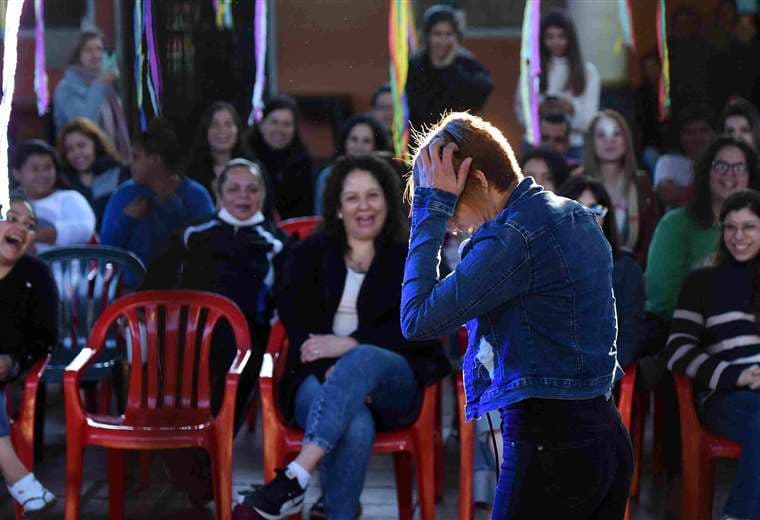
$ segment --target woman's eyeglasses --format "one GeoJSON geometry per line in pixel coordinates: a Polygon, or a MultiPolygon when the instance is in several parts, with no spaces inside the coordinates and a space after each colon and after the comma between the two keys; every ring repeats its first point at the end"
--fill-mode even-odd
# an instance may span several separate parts
{"type": "Polygon", "coordinates": [[[587,208],[596,218],[601,219],[605,217],[608,211],[607,207],[598,204],[593,206],[587,207],[587,208]]]}
{"type": "Polygon", "coordinates": [[[714,160],[711,165],[712,171],[720,175],[724,175],[730,170],[736,175],[740,175],[748,173],[748,166],[746,162],[731,163],[721,160],[714,160]]]}

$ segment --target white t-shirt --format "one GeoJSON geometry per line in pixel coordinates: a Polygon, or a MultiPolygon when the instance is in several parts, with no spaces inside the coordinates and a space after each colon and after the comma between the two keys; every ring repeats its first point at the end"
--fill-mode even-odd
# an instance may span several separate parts
{"type": "Polygon", "coordinates": [[[689,187],[694,181],[693,161],[682,155],[678,154],[665,154],[660,157],[656,163],[654,175],[654,184],[655,190],[662,181],[670,180],[680,187],[689,187]]]}
{"type": "Polygon", "coordinates": [[[94,234],[96,221],[95,214],[87,201],[79,192],[72,190],[59,190],[46,197],[31,201],[38,221],[38,227],[51,223],[55,228],[57,233],[55,245],[38,242],[34,244],[38,253],[44,252],[55,246],[65,246],[86,244],[94,234]]]}
{"type": "Polygon", "coordinates": [[[348,336],[356,330],[358,326],[358,316],[356,306],[359,293],[366,274],[357,272],[347,268],[347,273],[343,293],[334,317],[333,328],[333,334],[337,336],[348,336]]]}

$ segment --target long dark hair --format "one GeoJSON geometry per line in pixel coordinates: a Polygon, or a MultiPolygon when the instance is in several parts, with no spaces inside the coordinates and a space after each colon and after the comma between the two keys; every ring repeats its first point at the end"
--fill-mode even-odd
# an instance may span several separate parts
{"type": "Polygon", "coordinates": [[[407,236],[407,221],[403,210],[400,183],[399,177],[390,165],[382,159],[371,155],[343,156],[335,164],[327,181],[324,194],[324,219],[318,230],[338,239],[342,245],[345,252],[349,250],[348,242],[343,222],[338,216],[341,195],[345,180],[349,174],[356,170],[363,170],[369,172],[382,188],[386,202],[387,214],[383,228],[375,241],[377,245],[405,241],[407,236]]]}
{"type": "Polygon", "coordinates": [[[294,152],[304,150],[305,146],[302,140],[300,132],[300,113],[295,99],[285,94],[280,94],[267,101],[264,108],[261,122],[256,124],[251,130],[251,134],[247,140],[251,149],[256,150],[255,141],[258,141],[268,149],[271,147],[264,141],[260,131],[259,126],[272,112],[283,109],[291,112],[294,122],[294,132],[293,139],[285,149],[294,152]]]}
{"type": "Polygon", "coordinates": [[[726,132],[725,128],[726,122],[729,117],[735,116],[744,117],[748,122],[753,135],[754,148],[756,153],[760,153],[760,114],[755,106],[750,102],[742,98],[738,98],[726,104],[720,117],[718,127],[718,131],[722,133],[726,132]]]}
{"type": "Polygon", "coordinates": [[[357,126],[362,124],[368,126],[371,130],[373,135],[374,145],[373,151],[381,151],[389,149],[385,130],[375,118],[368,114],[356,114],[346,120],[341,129],[337,144],[335,157],[338,157],[346,154],[346,142],[352,130],[357,126]]]}
{"type": "MultiPolygon", "coordinates": [[[[54,184],[55,189],[69,188],[68,184],[62,175],[61,164],[61,160],[57,150],[44,141],[39,139],[29,139],[18,144],[13,151],[11,155],[10,166],[12,170],[21,170],[28,159],[34,155],[41,155],[50,157],[56,173],[54,184]]],[[[18,186],[14,176],[10,176],[13,182],[11,187],[15,189],[18,186]]]]}
{"type": "Polygon", "coordinates": [[[586,88],[585,62],[583,60],[575,28],[571,19],[561,11],[552,11],[542,18],[540,28],[540,56],[541,62],[540,91],[545,92],[547,88],[547,79],[548,73],[547,68],[551,55],[544,42],[545,31],[550,27],[557,27],[565,31],[567,39],[567,49],[566,54],[569,64],[569,75],[564,89],[569,90],[576,96],[582,94],[586,88]]]}
{"type": "Polygon", "coordinates": [[[749,174],[749,181],[748,186],[753,189],[757,189],[760,184],[760,166],[758,165],[756,153],[744,142],[728,136],[720,136],[709,146],[695,165],[694,198],[687,208],[689,215],[703,228],[708,229],[714,225],[714,216],[712,208],[712,198],[710,186],[710,178],[712,163],[719,152],[724,148],[731,146],[739,148],[744,154],[749,174]]]}
{"type": "Polygon", "coordinates": [[[191,155],[191,159],[187,167],[188,176],[209,188],[214,179],[213,162],[210,146],[208,142],[208,131],[214,116],[217,112],[224,111],[230,113],[237,129],[237,139],[231,151],[231,158],[245,158],[251,155],[244,143],[243,138],[244,128],[238,113],[233,105],[225,101],[214,101],[204,112],[200,119],[191,155]]]}
{"type": "Polygon", "coordinates": [[[587,189],[591,192],[598,203],[608,209],[603,221],[602,228],[604,234],[611,246],[613,258],[617,257],[619,250],[619,241],[614,209],[610,195],[602,183],[599,181],[586,176],[573,176],[559,188],[558,195],[575,200],[577,200],[587,189]]]}

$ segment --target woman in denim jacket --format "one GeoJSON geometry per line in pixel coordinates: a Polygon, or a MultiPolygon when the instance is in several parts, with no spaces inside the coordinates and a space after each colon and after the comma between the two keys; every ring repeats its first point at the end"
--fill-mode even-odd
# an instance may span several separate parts
{"type": "Polygon", "coordinates": [[[408,339],[426,340],[450,333],[466,322],[469,342],[464,361],[467,420],[496,409],[501,412],[504,458],[493,509],[493,518],[623,518],[632,470],[631,442],[610,397],[612,385],[623,375],[616,361],[616,319],[612,286],[613,263],[610,247],[592,213],[577,203],[542,190],[531,178],[523,178],[509,143],[497,129],[474,115],[451,113],[421,141],[409,183],[413,196],[411,237],[402,290],[401,316],[403,333],[408,339]],[[463,248],[462,260],[451,274],[439,281],[437,269],[439,252],[447,227],[472,233],[472,238],[463,248]]]}

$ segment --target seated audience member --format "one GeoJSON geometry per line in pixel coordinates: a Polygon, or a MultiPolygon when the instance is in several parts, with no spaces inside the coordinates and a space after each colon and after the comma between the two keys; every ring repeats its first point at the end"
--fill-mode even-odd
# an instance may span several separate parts
{"type": "Polygon", "coordinates": [[[569,175],[568,167],[561,155],[547,149],[536,149],[527,153],[521,158],[520,165],[523,175],[533,177],[536,183],[542,186],[545,190],[555,192],[567,179],[569,175]]]}
{"type": "Polygon", "coordinates": [[[743,99],[737,98],[727,104],[722,113],[717,127],[720,132],[745,142],[757,153],[760,152],[760,114],[755,106],[743,99]]]}
{"type": "Polygon", "coordinates": [[[755,152],[744,142],[728,137],[719,137],[707,149],[695,166],[694,199],[687,207],[673,210],[666,214],[658,225],[651,242],[646,273],[646,311],[666,321],[671,320],[680,287],[689,272],[710,262],[717,248],[720,236],[719,215],[722,204],[731,194],[743,189],[760,187],[760,170],[755,152]]]}
{"type": "Polygon", "coordinates": [[[382,126],[386,133],[387,141],[391,143],[393,119],[393,104],[391,88],[388,83],[384,83],[377,88],[372,95],[371,104],[371,114],[382,126]]]}
{"type": "Polygon", "coordinates": [[[0,223],[0,328],[4,337],[0,345],[0,470],[11,495],[29,515],[50,508],[57,498],[41,484],[19,459],[11,442],[5,395],[5,385],[26,371],[39,359],[43,357],[58,343],[57,323],[58,291],[48,268],[44,263],[26,254],[30,249],[35,238],[36,221],[32,205],[18,197],[12,196],[10,205],[0,223]]]}
{"type": "Polygon", "coordinates": [[[272,178],[268,195],[268,202],[265,203],[264,214],[269,215],[276,211],[279,218],[284,219],[311,215],[313,210],[313,199],[312,161],[300,135],[299,124],[299,113],[295,102],[290,96],[280,95],[271,99],[266,103],[263,113],[263,119],[252,128],[247,138],[246,143],[256,159],[264,166],[264,173],[272,178]]]}
{"type": "MultiPolygon", "coordinates": [[[[573,21],[562,11],[553,11],[542,17],[540,29],[540,55],[542,64],[539,90],[542,103],[547,102],[558,107],[561,112],[570,120],[571,128],[568,151],[564,155],[567,161],[579,163],[582,159],[584,136],[592,119],[599,109],[600,80],[598,71],[592,63],[584,61],[573,21]]],[[[524,124],[527,119],[524,114],[519,87],[515,95],[515,110],[519,121],[524,124]]]]}
{"type": "Polygon", "coordinates": [[[476,113],[482,109],[493,88],[490,72],[468,51],[461,46],[462,32],[454,9],[446,5],[436,4],[427,9],[424,15],[422,48],[410,58],[406,90],[409,109],[409,118],[411,126],[414,130],[421,131],[424,126],[436,123],[445,112],[456,111],[469,111],[476,113]]]}
{"type": "Polygon", "coordinates": [[[216,101],[209,106],[201,117],[190,160],[188,164],[186,173],[188,177],[203,185],[214,199],[218,198],[216,181],[228,162],[234,158],[247,158],[251,155],[243,145],[243,127],[236,109],[230,103],[223,101],[216,101]]]}
{"type": "MultiPolygon", "coordinates": [[[[371,116],[367,114],[357,114],[346,121],[341,130],[335,155],[336,159],[345,155],[353,156],[369,154],[373,152],[387,149],[386,135],[381,125],[371,116]]],[[[318,174],[315,187],[314,215],[323,215],[323,196],[327,180],[333,168],[333,164],[329,164],[318,174]]]]}
{"type": "Polygon", "coordinates": [[[68,185],[83,195],[94,210],[98,226],[101,223],[106,206],[111,195],[122,181],[128,180],[129,169],[122,163],[122,159],[110,141],[101,129],[90,120],[85,118],[75,118],[64,126],[58,134],[57,148],[63,163],[62,175],[68,185]]]}
{"type": "Polygon", "coordinates": [[[184,154],[175,133],[166,121],[156,118],[149,123],[148,128],[135,139],[131,171],[132,178],[118,187],[107,204],[101,229],[101,243],[122,248],[133,252],[148,266],[172,233],[198,219],[206,217],[213,213],[213,204],[207,191],[198,183],[181,175],[179,169],[184,154]]]}
{"type": "Polygon", "coordinates": [[[651,238],[660,216],[660,210],[647,173],[637,169],[634,146],[630,130],[625,120],[618,112],[611,110],[603,110],[592,119],[585,142],[584,161],[580,172],[590,177],[601,181],[611,198],[613,206],[608,209],[615,213],[619,241],[618,245],[621,250],[632,252],[641,267],[645,266],[651,238]]]}
{"type": "Polygon", "coordinates": [[[665,154],[658,159],[654,172],[654,185],[657,195],[664,206],[668,208],[680,207],[688,204],[693,196],[694,186],[694,164],[715,137],[712,125],[712,113],[709,107],[705,105],[692,105],[685,108],[676,118],[674,123],[678,141],[678,151],[665,154]]]}
{"type": "MultiPolygon", "coordinates": [[[[273,292],[276,267],[287,236],[262,214],[261,210],[266,194],[265,184],[260,167],[245,159],[230,160],[217,178],[221,208],[216,214],[187,227],[176,233],[167,250],[153,261],[144,280],[142,289],[187,289],[208,291],[226,296],[236,303],[246,317],[252,341],[252,354],[238,384],[235,418],[235,433],[244,421],[251,393],[257,381],[270,330],[270,322],[274,312],[273,292]]],[[[213,498],[210,461],[205,451],[198,450],[189,456],[181,450],[170,450],[163,455],[175,483],[188,492],[192,503],[205,503],[213,498]],[[187,460],[193,460],[206,471],[188,471],[187,460]],[[194,480],[192,474],[208,477],[194,480]]],[[[212,341],[213,354],[210,364],[212,392],[211,407],[213,413],[217,412],[224,396],[226,374],[236,354],[232,332],[225,322],[216,328],[212,341]]]]}
{"type": "Polygon", "coordinates": [[[540,117],[540,146],[556,153],[563,157],[571,168],[578,165],[578,161],[567,157],[570,145],[570,137],[571,127],[569,119],[564,114],[556,112],[545,112],[540,117]]]}
{"type": "Polygon", "coordinates": [[[658,53],[654,50],[645,54],[640,61],[640,66],[642,81],[634,93],[634,99],[636,126],[640,132],[637,136],[640,144],[642,162],[649,172],[653,174],[657,161],[665,149],[665,125],[660,118],[659,95],[659,88],[661,72],[661,65],[658,53]]]}
{"type": "Polygon", "coordinates": [[[319,231],[297,244],[288,258],[277,306],[290,340],[285,374],[279,388],[281,412],[287,419],[305,429],[304,445],[295,461],[278,470],[274,480],[247,496],[238,510],[276,518],[298,512],[311,474],[319,465],[324,511],[326,518],[353,518],[360,506],[359,502],[376,432],[410,425],[419,414],[425,386],[436,382],[450,371],[448,362],[437,342],[412,343],[402,338],[400,322],[400,291],[408,242],[398,177],[384,160],[370,156],[345,157],[336,162],[325,192],[325,220],[319,231]]]}
{"type": "Polygon", "coordinates": [[[128,124],[120,97],[114,88],[119,70],[104,64],[105,40],[103,34],[96,30],[89,30],[81,33],[64,75],[56,87],[53,98],[53,114],[55,127],[58,132],[71,120],[78,117],[85,117],[95,122],[105,133],[123,158],[130,158],[131,152],[128,124]]]}
{"type": "Polygon", "coordinates": [[[720,212],[721,237],[716,265],[694,271],[685,280],[676,305],[666,352],[667,366],[671,371],[685,374],[694,379],[697,403],[706,426],[711,432],[738,442],[742,448],[733,484],[723,510],[724,519],[758,519],[760,514],[760,404],[760,342],[757,325],[760,320],[760,288],[758,284],[758,256],[760,252],[760,192],[745,190],[734,193],[726,199],[720,212]]]}
{"type": "Polygon", "coordinates": [[[584,177],[574,177],[562,186],[559,195],[576,200],[594,214],[612,248],[613,260],[613,285],[618,322],[617,349],[618,362],[624,369],[636,361],[640,353],[641,334],[644,315],[644,282],[642,270],[631,253],[620,249],[618,245],[617,227],[615,223],[615,212],[611,211],[612,201],[604,185],[600,181],[584,177]]]}
{"type": "Polygon", "coordinates": [[[85,198],[75,190],[62,189],[62,183],[59,177],[60,163],[56,150],[43,141],[34,139],[21,143],[13,153],[12,172],[15,180],[33,206],[36,216],[37,227],[33,249],[38,253],[46,251],[55,246],[66,246],[84,244],[91,239],[95,231],[96,218],[94,212],[85,198]]]}

